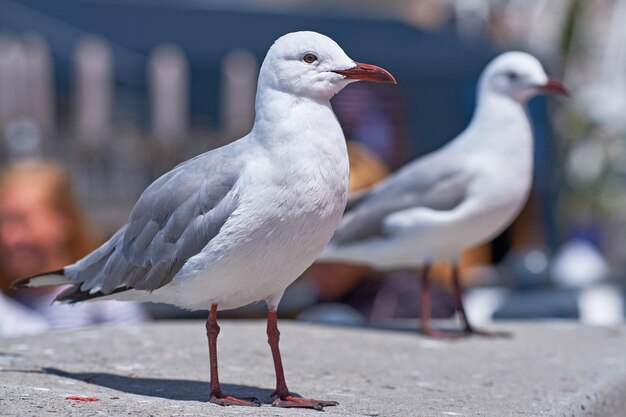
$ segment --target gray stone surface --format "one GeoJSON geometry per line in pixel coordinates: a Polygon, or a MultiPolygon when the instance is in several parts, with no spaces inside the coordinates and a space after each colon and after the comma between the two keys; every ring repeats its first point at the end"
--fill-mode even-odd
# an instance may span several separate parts
{"type": "MultiPolygon", "coordinates": [[[[496,327],[510,329],[515,336],[510,339],[471,338],[453,342],[433,341],[404,330],[369,330],[309,325],[282,320],[282,346],[289,387],[300,395],[339,401],[339,406],[325,409],[325,416],[626,416],[626,328],[589,328],[570,323],[517,324],[505,323],[496,327]]],[[[266,405],[259,409],[217,406],[208,403],[208,361],[203,322],[164,322],[138,326],[108,327],[50,333],[42,336],[5,339],[0,342],[0,415],[10,416],[312,416],[319,412],[312,410],[278,409],[266,405]],[[82,402],[66,400],[69,395],[97,397],[97,402],[82,402]]],[[[274,374],[263,321],[221,321],[222,331],[218,344],[221,378],[226,391],[267,400],[274,384],[274,374]]]]}

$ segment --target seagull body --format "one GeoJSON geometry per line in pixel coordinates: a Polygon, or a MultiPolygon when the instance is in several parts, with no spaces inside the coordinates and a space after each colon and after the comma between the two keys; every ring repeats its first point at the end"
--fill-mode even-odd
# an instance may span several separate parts
{"type": "Polygon", "coordinates": [[[193,310],[202,309],[217,303],[220,309],[233,309],[264,298],[277,306],[284,289],[312,263],[330,239],[345,207],[349,167],[343,133],[328,103],[294,100],[288,95],[277,93],[257,100],[262,108],[264,100],[271,99],[272,114],[261,113],[254,130],[246,137],[184,163],[157,180],[143,193],[130,217],[130,222],[94,254],[64,269],[67,276],[78,278],[84,291],[109,293],[132,280],[133,289],[112,294],[105,298],[162,302],[193,310]],[[175,263],[177,256],[185,257],[187,245],[197,248],[166,285],[160,286],[164,275],[157,268],[162,263],[165,271],[175,263]],[[153,266],[146,277],[141,269],[136,270],[139,280],[135,281],[133,275],[134,263],[129,263],[125,250],[153,266]],[[90,269],[99,262],[106,264],[93,275],[90,269]],[[168,241],[183,232],[175,244],[168,241]]]}
{"type": "Polygon", "coordinates": [[[320,408],[337,403],[293,397],[286,386],[278,344],[279,334],[276,322],[276,310],[285,288],[313,262],[330,239],[341,217],[347,198],[349,166],[344,135],[328,100],[348,84],[358,80],[395,83],[395,79],[382,68],[352,61],[332,39],[314,32],[295,32],[279,38],[269,50],[260,70],[255,107],[256,112],[254,126],[248,135],[228,145],[193,158],[160,177],[143,192],[124,226],[105,244],[79,261],[60,270],[20,280],[13,285],[29,287],[74,284],[56,298],[69,303],[97,299],[137,300],[169,303],[191,310],[211,310],[206,324],[211,365],[211,402],[223,405],[260,405],[257,401],[241,399],[222,393],[218,377],[216,341],[219,330],[216,318],[218,309],[236,308],[263,299],[268,303],[268,340],[272,349],[277,379],[274,406],[320,408]]]}
{"type": "Polygon", "coordinates": [[[377,185],[365,195],[361,195],[346,214],[331,244],[319,259],[361,263],[380,269],[396,269],[400,267],[410,267],[437,260],[450,261],[456,259],[462,250],[489,240],[495,236],[515,218],[525,203],[532,181],[532,135],[526,114],[522,106],[516,104],[507,111],[492,111],[512,103],[500,103],[496,96],[480,103],[478,111],[465,131],[444,147],[408,165],[377,185]]]}
{"type": "MultiPolygon", "coordinates": [[[[331,242],[320,257],[319,261],[355,263],[388,270],[416,267],[440,260],[454,263],[464,249],[489,241],[507,227],[519,213],[526,201],[532,184],[533,142],[531,127],[525,106],[528,99],[543,91],[565,93],[564,87],[558,81],[548,79],[540,63],[533,56],[520,52],[508,52],[494,59],[484,70],[479,82],[477,107],[469,125],[461,134],[444,147],[411,163],[370,190],[355,197],[348,202],[348,208],[331,242]]],[[[457,297],[457,309],[463,310],[459,293],[457,297]]],[[[422,317],[429,317],[424,311],[422,317]]]]}

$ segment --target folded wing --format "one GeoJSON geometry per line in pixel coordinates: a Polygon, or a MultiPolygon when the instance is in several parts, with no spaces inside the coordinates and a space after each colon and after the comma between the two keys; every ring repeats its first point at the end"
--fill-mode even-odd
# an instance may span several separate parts
{"type": "Polygon", "coordinates": [[[131,212],[128,223],[123,227],[107,242],[94,252],[75,264],[65,268],[65,273],[69,280],[77,285],[59,296],[59,300],[84,299],[86,293],[90,294],[90,298],[130,289],[153,291],[169,283],[188,260],[199,253],[218,233],[237,206],[236,175],[241,164],[237,158],[229,158],[228,146],[199,156],[175,168],[158,179],[146,189],[131,212]]]}
{"type": "Polygon", "coordinates": [[[385,235],[384,222],[386,217],[410,208],[420,207],[445,211],[455,209],[467,196],[467,189],[473,177],[470,173],[462,171],[453,165],[443,163],[445,158],[440,158],[439,153],[434,153],[407,166],[375,187],[370,192],[360,195],[352,201],[333,237],[332,244],[340,245],[385,235]]]}

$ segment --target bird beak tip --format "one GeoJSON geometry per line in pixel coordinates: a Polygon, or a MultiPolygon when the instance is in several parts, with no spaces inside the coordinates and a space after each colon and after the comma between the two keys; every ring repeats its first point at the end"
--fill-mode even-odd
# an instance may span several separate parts
{"type": "Polygon", "coordinates": [[[397,84],[397,82],[394,76],[386,70],[380,67],[373,65],[355,62],[355,67],[345,70],[335,70],[334,72],[342,75],[347,79],[362,80],[374,82],[379,82],[397,84]]]}
{"type": "Polygon", "coordinates": [[[548,82],[540,87],[540,90],[550,93],[568,96],[570,95],[569,91],[561,81],[554,79],[549,79],[548,82]]]}

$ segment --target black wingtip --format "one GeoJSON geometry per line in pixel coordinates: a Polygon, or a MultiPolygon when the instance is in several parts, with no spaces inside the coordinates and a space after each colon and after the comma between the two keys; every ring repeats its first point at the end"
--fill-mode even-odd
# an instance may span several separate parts
{"type": "Polygon", "coordinates": [[[29,283],[36,278],[48,275],[60,275],[65,276],[64,269],[62,268],[60,269],[46,272],[23,278],[18,279],[14,281],[10,284],[10,288],[14,289],[21,288],[29,287],[29,283]]]}
{"type": "Polygon", "coordinates": [[[56,301],[72,304],[84,301],[90,300],[109,295],[115,294],[121,292],[127,291],[133,289],[130,287],[119,287],[108,293],[104,293],[100,291],[93,293],[88,292],[90,291],[84,291],[80,289],[80,285],[74,285],[61,293],[55,298],[55,302],[56,301]]]}

